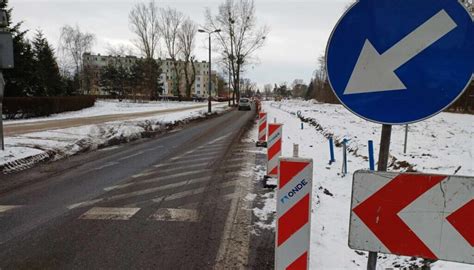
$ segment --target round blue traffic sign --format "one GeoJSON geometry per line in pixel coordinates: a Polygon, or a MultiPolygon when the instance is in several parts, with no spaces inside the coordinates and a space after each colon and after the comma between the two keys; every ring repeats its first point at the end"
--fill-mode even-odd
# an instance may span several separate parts
{"type": "Polygon", "coordinates": [[[385,124],[409,124],[426,119],[444,110],[460,96],[471,82],[474,70],[474,27],[473,18],[462,4],[457,0],[359,0],[342,17],[333,31],[328,44],[326,55],[328,75],[332,89],[344,106],[357,115],[369,121],[385,124]]]}

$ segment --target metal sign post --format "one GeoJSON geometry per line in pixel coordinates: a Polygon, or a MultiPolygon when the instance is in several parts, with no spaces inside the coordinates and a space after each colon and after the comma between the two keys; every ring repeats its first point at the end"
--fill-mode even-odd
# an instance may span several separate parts
{"type": "MultiPolygon", "coordinates": [[[[378,171],[384,172],[387,171],[388,165],[389,154],[391,137],[392,127],[391,125],[383,125],[382,128],[382,133],[381,137],[379,157],[378,166],[378,171]]],[[[376,269],[377,257],[377,252],[369,252],[368,262],[367,267],[368,270],[374,270],[376,269]]]]}
{"type": "MultiPolygon", "coordinates": [[[[2,69],[13,69],[14,65],[13,41],[12,34],[6,30],[8,23],[7,13],[3,8],[0,12],[0,141],[2,152],[5,148],[4,145],[3,122],[3,101],[5,86],[5,82],[3,76],[2,69]]],[[[4,2],[3,0],[0,0],[0,4],[4,2]]]]}
{"type": "Polygon", "coordinates": [[[408,153],[407,152],[407,150],[408,136],[409,127],[408,123],[405,127],[405,134],[404,149],[404,154],[408,153]]]}

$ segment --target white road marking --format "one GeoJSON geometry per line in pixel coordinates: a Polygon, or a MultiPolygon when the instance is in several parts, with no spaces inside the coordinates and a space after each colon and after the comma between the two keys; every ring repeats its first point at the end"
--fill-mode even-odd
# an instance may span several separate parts
{"type": "Polygon", "coordinates": [[[137,174],[133,175],[132,178],[136,178],[148,176],[153,174],[157,172],[155,171],[146,171],[148,172],[144,172],[137,174]]]}
{"type": "MultiPolygon", "coordinates": [[[[172,168],[166,169],[161,169],[160,172],[167,172],[175,170],[183,170],[183,168],[181,168],[178,166],[175,165],[178,163],[166,163],[162,164],[155,165],[152,167],[158,168],[162,168],[168,166],[172,166],[172,168]]],[[[202,162],[200,163],[196,163],[191,166],[186,166],[186,169],[188,169],[196,167],[204,167],[208,165],[210,163],[206,162],[202,162]]],[[[185,162],[188,163],[190,162],[185,162]]]]}
{"type": "Polygon", "coordinates": [[[151,148],[147,149],[147,151],[151,151],[159,149],[162,149],[166,147],[164,146],[160,146],[162,145],[151,148]]]}
{"type": "MultiPolygon", "coordinates": [[[[160,164],[154,165],[155,168],[161,168],[167,166],[171,166],[178,167],[176,166],[186,165],[190,163],[190,161],[182,161],[180,162],[176,162],[160,164]]],[[[205,162],[193,163],[194,164],[198,165],[202,165],[204,166],[210,163],[208,162],[210,161],[203,161],[205,162]]],[[[193,161],[201,161],[196,159],[196,160],[193,161]]],[[[208,160],[207,158],[206,160],[208,160]]]]}
{"type": "Polygon", "coordinates": [[[178,160],[183,161],[188,161],[188,163],[190,163],[196,160],[202,160],[206,159],[208,160],[215,159],[217,155],[216,153],[208,153],[208,154],[190,155],[183,156],[183,157],[178,160]]]}
{"type": "Polygon", "coordinates": [[[223,149],[216,149],[218,150],[213,150],[203,151],[196,153],[190,154],[185,156],[186,158],[195,157],[204,156],[217,155],[223,151],[223,149]]]}
{"type": "Polygon", "coordinates": [[[94,168],[88,171],[88,172],[93,171],[101,170],[105,168],[111,167],[120,164],[117,162],[108,162],[108,163],[102,166],[94,168]]]}
{"type": "Polygon", "coordinates": [[[210,149],[223,148],[228,146],[228,143],[218,143],[220,144],[204,145],[203,145],[197,148],[197,149],[201,150],[206,149],[210,149]]]}
{"type": "Polygon", "coordinates": [[[216,139],[206,144],[210,145],[222,140],[226,139],[227,137],[231,135],[231,133],[229,133],[216,139]]]}
{"type": "Polygon", "coordinates": [[[164,209],[160,209],[153,214],[149,219],[157,221],[176,222],[198,222],[199,220],[199,215],[197,211],[196,210],[186,209],[178,209],[162,208],[164,209]]]}
{"type": "Polygon", "coordinates": [[[133,192],[117,195],[106,198],[106,201],[110,201],[129,198],[154,193],[156,192],[174,188],[185,186],[190,184],[203,183],[209,181],[211,177],[204,177],[200,178],[194,179],[191,180],[178,182],[153,188],[150,188],[133,192]]]}
{"type": "MultiPolygon", "coordinates": [[[[154,199],[151,201],[158,203],[165,201],[169,201],[174,200],[181,199],[186,197],[204,193],[209,187],[202,187],[200,188],[194,189],[180,192],[165,196],[162,196],[154,199]]],[[[219,185],[216,187],[223,188],[235,186],[236,182],[237,181],[231,181],[219,185]]]]}
{"type": "Polygon", "coordinates": [[[129,159],[143,154],[148,151],[140,151],[134,154],[129,155],[119,159],[117,160],[121,161],[129,159]]]}
{"type": "Polygon", "coordinates": [[[0,205],[0,213],[4,213],[11,210],[22,207],[19,205],[0,205]]]}
{"type": "Polygon", "coordinates": [[[171,195],[159,197],[152,200],[154,202],[159,203],[163,201],[168,201],[185,198],[186,197],[203,193],[206,189],[207,188],[199,188],[197,189],[189,190],[181,192],[175,193],[171,195]]]}
{"type": "MultiPolygon", "coordinates": [[[[159,176],[155,178],[146,180],[119,185],[104,188],[105,191],[109,191],[119,189],[121,189],[136,185],[146,184],[158,182],[166,180],[174,179],[178,177],[181,177],[194,175],[200,173],[212,171],[209,169],[205,169],[203,170],[198,170],[176,174],[160,177],[159,176]]],[[[150,175],[152,174],[147,174],[150,175]]]]}
{"type": "Polygon", "coordinates": [[[94,207],[79,217],[79,219],[94,220],[128,220],[136,214],[141,208],[118,208],[98,207],[94,207]]]}
{"type": "Polygon", "coordinates": [[[94,199],[96,200],[91,200],[78,203],[68,206],[67,208],[70,210],[78,208],[80,208],[93,205],[99,202],[103,201],[103,199],[94,199]]]}
{"type": "Polygon", "coordinates": [[[182,160],[178,162],[173,162],[173,164],[189,164],[191,162],[200,161],[209,161],[214,159],[216,157],[211,156],[207,156],[200,158],[193,158],[192,161],[189,160],[189,158],[187,158],[184,156],[177,159],[169,159],[172,161],[182,160]]]}
{"type": "MultiPolygon", "coordinates": [[[[171,174],[169,173],[174,172],[179,171],[177,172],[183,171],[183,168],[176,166],[172,166],[174,167],[163,169],[159,169],[158,172],[164,174],[171,174]]],[[[200,163],[198,164],[194,164],[191,166],[186,166],[186,168],[185,169],[189,171],[190,170],[200,169],[206,166],[209,163],[200,163]]]]}

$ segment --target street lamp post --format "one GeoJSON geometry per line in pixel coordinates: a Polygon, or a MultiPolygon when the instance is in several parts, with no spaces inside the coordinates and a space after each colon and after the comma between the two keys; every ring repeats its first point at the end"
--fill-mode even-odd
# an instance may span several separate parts
{"type": "Polygon", "coordinates": [[[222,31],[219,29],[212,31],[208,31],[201,29],[199,29],[198,32],[203,33],[207,33],[209,37],[209,70],[208,95],[208,113],[211,113],[212,111],[212,64],[211,66],[212,63],[211,36],[214,33],[218,33],[222,31]]]}
{"type": "Polygon", "coordinates": [[[229,72],[228,76],[229,74],[228,89],[228,105],[230,108],[231,104],[231,74],[230,61],[229,63],[229,72]]]}

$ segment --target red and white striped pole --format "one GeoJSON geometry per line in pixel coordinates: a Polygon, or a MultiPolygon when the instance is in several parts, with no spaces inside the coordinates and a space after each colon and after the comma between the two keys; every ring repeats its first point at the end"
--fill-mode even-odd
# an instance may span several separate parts
{"type": "Polygon", "coordinates": [[[278,173],[279,159],[281,155],[282,151],[282,136],[283,124],[269,124],[268,129],[268,138],[267,145],[268,143],[267,152],[267,177],[271,177],[276,178],[278,177],[278,173]]]}
{"type": "Polygon", "coordinates": [[[277,192],[277,215],[275,257],[275,270],[305,270],[309,269],[309,253],[310,243],[311,221],[312,185],[313,163],[312,159],[290,158],[280,158],[280,165],[277,192]]]}
{"type": "Polygon", "coordinates": [[[258,137],[257,146],[259,147],[266,146],[267,134],[267,113],[263,112],[262,112],[259,113],[258,132],[258,137]]]}

